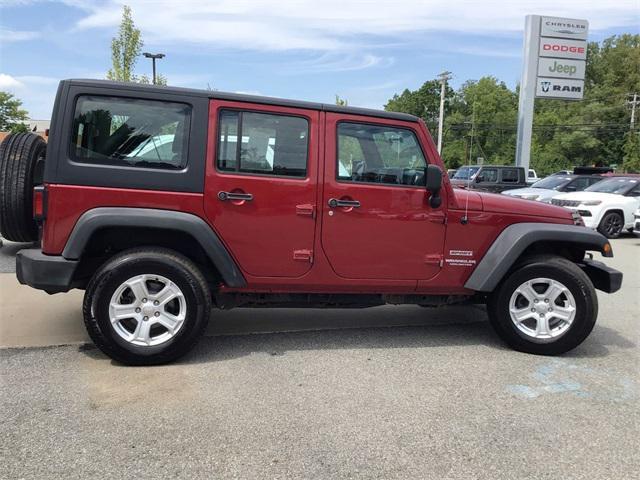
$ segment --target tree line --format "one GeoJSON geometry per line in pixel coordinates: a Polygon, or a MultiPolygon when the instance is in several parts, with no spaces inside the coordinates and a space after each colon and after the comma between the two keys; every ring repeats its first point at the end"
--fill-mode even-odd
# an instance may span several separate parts
{"type": "MultiPolygon", "coordinates": [[[[541,175],[582,165],[614,165],[620,170],[640,173],[640,130],[637,122],[631,129],[631,104],[637,92],[636,118],[640,120],[640,35],[623,34],[608,38],[600,43],[592,42],[588,43],[584,99],[580,101],[537,99],[535,103],[531,157],[531,166],[541,175]]],[[[513,164],[515,160],[518,102],[519,88],[511,89],[503,82],[492,76],[466,81],[456,91],[446,86],[445,117],[442,158],[449,169],[468,164],[475,164],[479,156],[488,164],[513,164]]],[[[389,99],[385,106],[385,110],[409,113],[423,118],[435,136],[437,129],[441,83],[434,79],[426,82],[416,90],[407,89],[389,99]]]]}

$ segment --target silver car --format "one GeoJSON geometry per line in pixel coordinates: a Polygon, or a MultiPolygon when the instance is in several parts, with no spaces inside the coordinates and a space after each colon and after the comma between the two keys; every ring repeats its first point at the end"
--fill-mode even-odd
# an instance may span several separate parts
{"type": "Polygon", "coordinates": [[[538,201],[546,203],[551,203],[552,198],[562,193],[580,191],[602,180],[604,177],[597,175],[561,175],[557,174],[545,178],[533,184],[532,187],[504,191],[503,194],[525,199],[538,201]]]}

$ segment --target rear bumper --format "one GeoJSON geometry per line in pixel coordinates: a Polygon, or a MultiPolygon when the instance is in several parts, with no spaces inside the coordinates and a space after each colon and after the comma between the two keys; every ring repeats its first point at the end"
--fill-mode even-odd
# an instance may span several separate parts
{"type": "Polygon", "coordinates": [[[613,293],[619,290],[621,287],[623,276],[622,272],[616,270],[601,262],[587,259],[584,259],[579,265],[582,270],[587,274],[596,288],[607,293],[613,293]]]}
{"type": "Polygon", "coordinates": [[[68,260],[61,256],[52,256],[43,254],[39,248],[32,249],[23,249],[18,252],[16,258],[16,274],[19,282],[37,289],[44,290],[49,293],[54,293],[65,292],[71,289],[74,273],[79,261],[68,260]]]}

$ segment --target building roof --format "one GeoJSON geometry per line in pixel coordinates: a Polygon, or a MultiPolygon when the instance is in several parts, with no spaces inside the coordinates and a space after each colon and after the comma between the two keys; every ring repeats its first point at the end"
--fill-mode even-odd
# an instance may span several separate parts
{"type": "Polygon", "coordinates": [[[71,79],[67,81],[77,85],[117,88],[127,90],[144,90],[148,92],[169,93],[179,95],[205,97],[207,98],[234,101],[299,108],[349,114],[360,115],[414,122],[418,122],[418,117],[404,113],[348,106],[286,99],[271,97],[218,91],[216,90],[192,89],[179,87],[163,86],[134,83],[116,82],[106,80],[84,79],[71,79]]]}

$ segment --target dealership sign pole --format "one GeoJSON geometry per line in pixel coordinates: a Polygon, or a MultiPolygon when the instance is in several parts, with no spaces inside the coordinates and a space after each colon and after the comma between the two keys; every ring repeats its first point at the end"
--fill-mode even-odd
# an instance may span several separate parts
{"type": "Polygon", "coordinates": [[[569,100],[581,100],[583,96],[587,46],[588,22],[583,20],[527,15],[525,25],[524,54],[523,70],[520,85],[516,155],[516,165],[529,169],[534,105],[535,98],[549,98],[569,100]]]}

